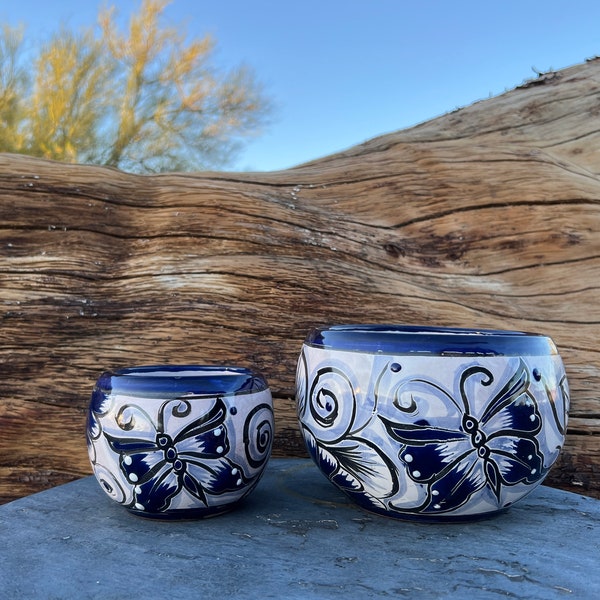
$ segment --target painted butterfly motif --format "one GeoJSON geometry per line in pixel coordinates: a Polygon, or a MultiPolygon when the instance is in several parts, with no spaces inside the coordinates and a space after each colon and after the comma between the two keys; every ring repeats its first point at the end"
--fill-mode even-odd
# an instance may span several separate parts
{"type": "Polygon", "coordinates": [[[487,486],[501,509],[503,486],[512,486],[520,483],[533,484],[545,475],[543,458],[536,435],[541,431],[542,422],[537,403],[530,389],[529,370],[521,360],[516,371],[490,401],[483,403],[474,401],[478,386],[490,387],[494,380],[491,372],[483,367],[469,367],[460,376],[460,399],[435,384],[421,379],[413,379],[406,383],[401,395],[411,397],[414,407],[420,404],[428,406],[426,412],[444,411],[446,428],[436,427],[426,421],[408,418],[398,421],[380,417],[391,437],[402,444],[399,455],[410,478],[416,483],[425,485],[427,489],[426,500],[415,510],[422,513],[438,513],[454,510],[462,506],[475,494],[487,486]]]}
{"type": "MultiPolygon", "coordinates": [[[[133,486],[134,496],[129,508],[157,513],[168,509],[176,497],[185,502],[183,496],[189,495],[207,505],[207,494],[221,494],[241,488],[247,483],[241,468],[225,457],[229,449],[229,441],[225,425],[226,407],[222,399],[218,397],[198,419],[188,423],[184,418],[190,414],[191,406],[185,399],[171,400],[161,404],[156,424],[146,415],[146,420],[150,422],[149,435],[140,438],[127,417],[136,407],[124,406],[117,416],[117,422],[123,431],[133,431],[132,437],[105,435],[110,447],[119,457],[119,465],[128,482],[133,486]],[[177,428],[172,424],[181,418],[184,426],[177,428]]],[[[141,410],[137,410],[136,415],[145,415],[141,410]]]]}

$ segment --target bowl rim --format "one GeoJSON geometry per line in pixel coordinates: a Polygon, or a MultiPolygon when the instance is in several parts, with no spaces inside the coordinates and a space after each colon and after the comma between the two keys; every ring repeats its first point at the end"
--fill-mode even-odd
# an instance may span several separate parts
{"type": "Polygon", "coordinates": [[[161,365],[157,364],[126,367],[104,372],[97,380],[96,388],[106,393],[130,394],[137,396],[160,396],[190,399],[220,396],[227,396],[257,393],[269,389],[266,381],[262,375],[246,367],[226,365],[194,365],[190,364],[172,365],[161,365]]]}
{"type": "Polygon", "coordinates": [[[559,355],[553,340],[546,335],[521,331],[478,328],[429,326],[396,324],[340,324],[335,325],[316,327],[308,333],[303,345],[322,349],[369,353],[403,355],[470,356],[532,356],[559,355]]]}

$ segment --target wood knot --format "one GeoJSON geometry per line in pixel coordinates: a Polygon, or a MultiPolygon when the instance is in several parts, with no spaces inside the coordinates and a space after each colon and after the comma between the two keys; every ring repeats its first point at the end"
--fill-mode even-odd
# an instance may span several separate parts
{"type": "Polygon", "coordinates": [[[386,243],[383,247],[386,253],[392,257],[397,258],[406,256],[406,252],[403,247],[395,243],[386,243]]]}

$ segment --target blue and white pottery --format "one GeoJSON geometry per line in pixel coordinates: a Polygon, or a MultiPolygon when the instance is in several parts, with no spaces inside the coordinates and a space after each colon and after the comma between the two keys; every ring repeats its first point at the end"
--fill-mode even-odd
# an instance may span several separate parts
{"type": "Polygon", "coordinates": [[[328,479],[360,506],[374,512],[398,518],[422,520],[465,520],[499,513],[540,485],[558,456],[564,442],[569,404],[568,386],[562,361],[550,337],[520,332],[381,325],[348,325],[314,329],[304,342],[297,370],[297,408],[301,430],[311,457],[328,479]]]}
{"type": "Polygon", "coordinates": [[[108,496],[137,515],[158,518],[199,518],[215,515],[230,510],[256,486],[269,459],[274,431],[271,393],[264,378],[245,368],[218,366],[143,366],[107,372],[100,376],[93,391],[88,413],[87,434],[89,456],[95,476],[108,496]]]}

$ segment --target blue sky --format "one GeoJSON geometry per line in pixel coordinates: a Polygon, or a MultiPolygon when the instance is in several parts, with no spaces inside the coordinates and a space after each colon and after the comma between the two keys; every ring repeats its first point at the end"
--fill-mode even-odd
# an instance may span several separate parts
{"type": "MultiPolygon", "coordinates": [[[[228,67],[244,62],[252,67],[277,106],[271,126],[258,138],[250,143],[227,170],[275,170],[291,166],[348,148],[376,136],[408,127],[485,98],[501,94],[541,71],[564,68],[600,54],[600,1],[506,0],[501,2],[422,0],[304,0],[296,2],[257,0],[173,0],[164,13],[169,24],[184,26],[189,35],[213,34],[217,41],[217,61],[228,67]]],[[[73,28],[94,23],[100,5],[114,4],[124,20],[139,7],[139,0],[52,0],[0,0],[0,22],[25,25],[28,39],[41,39],[62,23],[73,28]]]]}

